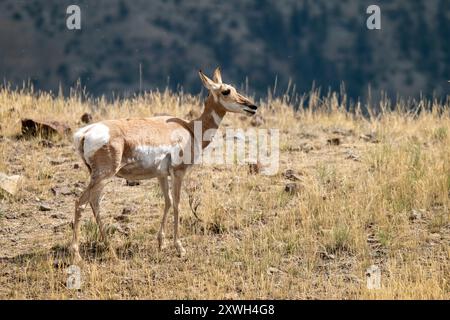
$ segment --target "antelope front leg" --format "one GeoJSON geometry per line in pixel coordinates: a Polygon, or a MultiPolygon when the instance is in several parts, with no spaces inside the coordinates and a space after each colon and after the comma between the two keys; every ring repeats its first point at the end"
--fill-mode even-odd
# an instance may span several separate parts
{"type": "Polygon", "coordinates": [[[172,194],[174,210],[174,244],[177,250],[180,257],[182,257],[186,254],[186,250],[183,247],[180,240],[178,238],[179,211],[179,205],[181,189],[182,181],[184,173],[182,172],[176,172],[172,174],[172,181],[173,185],[172,190],[172,194]]]}
{"type": "Polygon", "coordinates": [[[166,177],[164,178],[159,178],[160,187],[163,193],[165,202],[164,212],[159,232],[157,237],[159,250],[164,249],[165,234],[164,232],[168,214],[168,212],[171,206],[171,201],[170,197],[169,190],[168,178],[166,177]]]}

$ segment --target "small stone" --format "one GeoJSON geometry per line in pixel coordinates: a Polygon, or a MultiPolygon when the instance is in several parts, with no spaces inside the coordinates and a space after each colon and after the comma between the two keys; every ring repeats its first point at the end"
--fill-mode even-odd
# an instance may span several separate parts
{"type": "Polygon", "coordinates": [[[409,217],[410,220],[413,221],[422,219],[422,212],[419,210],[417,210],[413,209],[409,217]]]}
{"type": "Polygon", "coordinates": [[[116,232],[118,232],[123,233],[123,229],[118,224],[107,223],[104,227],[107,235],[112,235],[116,232]]]}
{"type": "Polygon", "coordinates": [[[375,143],[379,143],[379,141],[376,137],[375,134],[369,133],[368,134],[364,134],[360,135],[360,139],[364,140],[368,142],[375,143]]]}
{"type": "Polygon", "coordinates": [[[333,254],[332,254],[325,252],[321,252],[320,255],[322,259],[327,260],[333,260],[335,259],[335,255],[333,254]]]}
{"type": "Polygon", "coordinates": [[[284,191],[292,195],[297,194],[299,192],[299,188],[297,184],[295,183],[287,183],[285,186],[284,191]]]}
{"type": "Polygon", "coordinates": [[[81,181],[78,181],[74,183],[74,187],[84,189],[85,183],[81,181]]]}
{"type": "Polygon", "coordinates": [[[73,229],[73,222],[64,222],[58,225],[53,227],[53,231],[56,232],[60,232],[64,230],[68,225],[70,229],[73,229]]]}
{"type": "Polygon", "coordinates": [[[283,272],[279,269],[274,267],[269,267],[267,270],[267,274],[270,275],[272,275],[281,273],[283,272]]]}
{"type": "Polygon", "coordinates": [[[115,220],[120,222],[124,222],[126,223],[130,222],[130,219],[128,215],[123,215],[123,214],[119,216],[117,216],[116,215],[115,220]]]}
{"type": "Polygon", "coordinates": [[[337,146],[341,144],[341,142],[340,138],[336,137],[332,137],[334,138],[327,139],[327,144],[330,145],[337,146]]]}
{"type": "Polygon", "coordinates": [[[84,113],[81,117],[81,121],[86,124],[90,123],[91,121],[92,123],[93,118],[91,114],[86,112],[87,113],[84,113]]]}
{"type": "Polygon", "coordinates": [[[42,203],[41,203],[39,207],[39,210],[42,211],[51,211],[52,209],[48,204],[42,203]]]}
{"type": "Polygon", "coordinates": [[[294,181],[298,181],[301,180],[300,176],[295,173],[293,169],[287,169],[284,173],[283,175],[286,179],[294,181]]]}
{"type": "Polygon", "coordinates": [[[370,244],[378,244],[379,242],[379,241],[375,235],[373,234],[369,234],[371,235],[368,235],[367,239],[367,243],[370,244]]]}
{"type": "Polygon", "coordinates": [[[54,160],[50,160],[50,164],[53,165],[60,165],[62,164],[67,160],[63,159],[52,159],[54,160]]]}
{"type": "Polygon", "coordinates": [[[39,144],[44,147],[51,148],[55,147],[54,146],[54,143],[53,142],[49,140],[44,139],[40,141],[39,144]]]}
{"type": "Polygon", "coordinates": [[[129,215],[133,213],[134,211],[135,213],[135,208],[131,207],[125,207],[122,209],[122,213],[120,214],[125,215],[129,215]]]}
{"type": "Polygon", "coordinates": [[[441,235],[438,233],[431,233],[430,236],[429,236],[432,241],[440,241],[441,239],[441,235]]]}
{"type": "Polygon", "coordinates": [[[57,195],[61,195],[66,196],[73,195],[74,193],[71,189],[65,186],[61,187],[56,186],[51,188],[52,193],[56,196],[57,195]]]}
{"type": "Polygon", "coordinates": [[[22,127],[21,132],[24,137],[28,137],[32,136],[34,137],[39,136],[42,138],[48,138],[56,134],[63,136],[67,135],[71,132],[71,128],[67,123],[53,120],[49,120],[39,121],[34,119],[28,118],[22,118],[21,121],[22,127]]]}
{"type": "Polygon", "coordinates": [[[343,279],[345,282],[354,283],[361,283],[362,281],[362,280],[358,278],[358,277],[354,275],[349,274],[347,275],[343,275],[343,279]]]}
{"type": "Polygon", "coordinates": [[[353,134],[353,130],[352,129],[346,130],[348,129],[336,128],[333,131],[332,129],[332,133],[335,134],[344,136],[348,136],[353,134]]]}
{"type": "Polygon", "coordinates": [[[299,149],[304,152],[307,153],[308,153],[313,150],[314,150],[314,146],[310,145],[312,144],[307,143],[303,143],[301,144],[299,149]]]}
{"type": "Polygon", "coordinates": [[[360,160],[359,156],[354,153],[351,151],[347,151],[346,154],[346,159],[349,159],[355,161],[360,161],[360,160]]]}
{"type": "Polygon", "coordinates": [[[13,196],[17,194],[18,190],[18,185],[22,177],[18,175],[15,175],[9,176],[5,174],[0,172],[0,192],[2,191],[7,193],[8,194],[13,196]]]}
{"type": "Polygon", "coordinates": [[[126,180],[126,185],[129,186],[139,186],[140,184],[140,182],[138,181],[130,180],[126,180]]]}
{"type": "Polygon", "coordinates": [[[70,188],[66,187],[62,187],[60,191],[61,194],[65,196],[72,195],[73,195],[73,191],[70,188]]]}

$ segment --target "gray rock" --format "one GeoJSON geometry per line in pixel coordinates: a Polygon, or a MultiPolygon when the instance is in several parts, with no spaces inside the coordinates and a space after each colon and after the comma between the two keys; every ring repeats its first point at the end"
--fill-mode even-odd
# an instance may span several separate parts
{"type": "Polygon", "coordinates": [[[0,192],[4,192],[12,196],[16,195],[18,191],[18,185],[20,181],[23,178],[19,175],[15,175],[9,176],[5,174],[0,172],[0,192]]]}
{"type": "Polygon", "coordinates": [[[48,204],[42,203],[41,203],[39,207],[39,210],[42,211],[51,211],[52,209],[48,204]]]}

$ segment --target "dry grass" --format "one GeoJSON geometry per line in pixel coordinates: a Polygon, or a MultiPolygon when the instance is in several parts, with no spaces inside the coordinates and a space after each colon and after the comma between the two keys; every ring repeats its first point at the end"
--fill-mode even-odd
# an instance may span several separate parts
{"type": "MultiPolygon", "coordinates": [[[[103,218],[111,224],[112,242],[120,258],[119,262],[112,261],[97,240],[97,233],[90,209],[83,214],[82,255],[88,260],[83,267],[83,284],[80,291],[66,289],[67,245],[70,241],[74,199],[86,182],[88,174],[72,147],[70,138],[53,139],[50,147],[37,138],[31,140],[17,139],[21,117],[49,118],[66,121],[74,128],[81,125],[78,120],[83,112],[92,112],[95,120],[166,113],[183,117],[191,111],[200,112],[200,98],[180,94],[152,92],[140,97],[109,103],[104,100],[81,99],[79,94],[68,98],[2,89],[0,97],[0,171],[25,176],[19,194],[13,198],[0,196],[0,297],[36,299],[98,298],[205,299],[283,298],[292,299],[449,299],[449,282],[450,226],[449,222],[450,160],[450,106],[422,101],[420,112],[407,113],[402,103],[392,112],[383,107],[377,115],[362,117],[359,112],[348,113],[333,95],[319,100],[317,92],[312,92],[307,106],[296,113],[283,99],[262,102],[259,113],[265,120],[263,128],[280,128],[280,174],[271,177],[249,173],[247,166],[220,166],[196,167],[187,179],[181,205],[181,236],[188,253],[186,258],[180,259],[171,245],[161,252],[157,251],[156,236],[161,217],[163,202],[156,180],[146,181],[139,186],[127,187],[122,179],[114,179],[107,187],[103,207],[103,218]],[[365,284],[365,270],[374,263],[382,268],[382,289],[368,290],[365,284]],[[299,194],[284,193],[286,179],[281,173],[291,168],[301,177],[299,194]],[[51,187],[68,187],[74,195],[53,195],[51,187]],[[197,214],[201,221],[194,217],[189,206],[189,197],[199,203],[197,214]],[[128,219],[116,221],[124,207],[134,207],[128,219]],[[41,201],[53,207],[49,212],[38,211],[41,201]],[[335,137],[340,139],[340,145],[329,145],[326,140],[335,137]],[[417,219],[411,216],[413,212],[421,212],[417,219]]],[[[224,121],[224,126],[248,128],[251,120],[230,113],[224,121]]]]}

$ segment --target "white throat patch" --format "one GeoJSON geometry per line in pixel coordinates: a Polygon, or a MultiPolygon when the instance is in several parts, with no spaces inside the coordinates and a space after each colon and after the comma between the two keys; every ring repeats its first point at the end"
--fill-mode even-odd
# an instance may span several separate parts
{"type": "Polygon", "coordinates": [[[242,110],[242,106],[240,104],[233,102],[226,102],[222,101],[220,102],[224,108],[231,112],[241,112],[242,110]]]}

